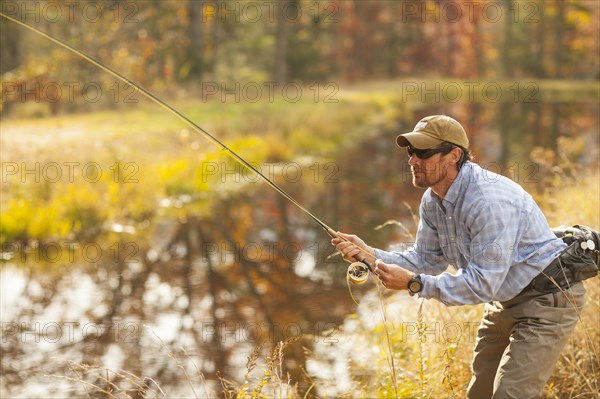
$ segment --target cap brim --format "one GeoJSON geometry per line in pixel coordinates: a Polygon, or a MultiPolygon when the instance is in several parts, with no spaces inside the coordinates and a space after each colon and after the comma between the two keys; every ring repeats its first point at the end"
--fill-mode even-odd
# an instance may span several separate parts
{"type": "Polygon", "coordinates": [[[410,146],[418,149],[428,149],[436,146],[442,143],[443,141],[426,135],[422,133],[416,132],[412,132],[398,135],[396,141],[399,147],[404,147],[410,146]]]}

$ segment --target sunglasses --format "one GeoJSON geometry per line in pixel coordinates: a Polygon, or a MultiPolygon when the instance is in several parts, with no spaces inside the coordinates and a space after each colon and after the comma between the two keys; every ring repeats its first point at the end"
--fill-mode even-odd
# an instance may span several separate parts
{"type": "Polygon", "coordinates": [[[414,154],[420,159],[427,159],[438,153],[442,153],[442,155],[446,155],[452,150],[453,146],[446,144],[442,144],[435,147],[428,149],[423,150],[414,148],[410,146],[407,147],[408,154],[411,158],[414,154]]]}

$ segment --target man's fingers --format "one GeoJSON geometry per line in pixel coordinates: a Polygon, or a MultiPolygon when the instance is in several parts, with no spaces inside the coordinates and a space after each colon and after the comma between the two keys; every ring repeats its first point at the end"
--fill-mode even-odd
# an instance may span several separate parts
{"type": "Polygon", "coordinates": [[[350,246],[346,248],[348,249],[344,251],[344,255],[347,257],[351,258],[357,255],[361,252],[357,247],[353,246],[350,246]]]}
{"type": "Polygon", "coordinates": [[[364,258],[366,254],[370,254],[369,250],[365,243],[359,238],[355,235],[350,234],[346,234],[339,232],[335,232],[338,236],[331,239],[332,245],[341,253],[344,258],[349,261],[358,260],[364,258]],[[357,255],[360,255],[357,259],[357,255]]]}
{"type": "Polygon", "coordinates": [[[359,245],[361,240],[355,235],[342,233],[341,232],[337,232],[337,234],[347,241],[357,245],[359,245]]]}
{"type": "Polygon", "coordinates": [[[346,257],[351,258],[351,260],[358,260],[356,257],[356,259],[354,258],[355,256],[360,254],[362,252],[356,247],[349,247],[346,251],[345,253],[346,257]]]}
{"type": "Polygon", "coordinates": [[[389,265],[388,265],[379,259],[378,258],[375,262],[375,266],[377,270],[379,270],[383,272],[388,272],[389,270],[389,265]]]}
{"type": "Polygon", "coordinates": [[[350,242],[342,241],[338,239],[332,239],[332,243],[335,247],[342,255],[345,259],[350,260],[361,252],[360,248],[350,242]]]}
{"type": "Polygon", "coordinates": [[[351,244],[355,245],[352,240],[347,239],[345,240],[341,238],[335,237],[336,238],[332,238],[331,242],[333,246],[337,246],[338,244],[345,243],[351,244]]]}

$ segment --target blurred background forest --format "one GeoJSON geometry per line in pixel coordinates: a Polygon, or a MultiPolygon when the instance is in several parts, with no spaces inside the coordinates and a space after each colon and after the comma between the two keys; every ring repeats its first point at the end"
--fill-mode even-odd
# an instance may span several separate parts
{"type": "MultiPolygon", "coordinates": [[[[480,307],[446,308],[426,301],[422,308],[404,293],[379,294],[375,283],[351,288],[359,306],[352,301],[345,279],[347,265],[331,249],[328,236],[304,214],[211,143],[136,90],[73,53],[5,18],[0,18],[0,42],[2,186],[1,190],[1,397],[57,397],[89,395],[93,397],[260,397],[464,397],[474,339],[468,333],[480,321],[480,307]],[[386,304],[397,375],[389,370],[380,306],[386,304]],[[460,325],[459,334],[449,338],[447,327],[460,325]]],[[[421,191],[412,188],[406,154],[393,144],[396,134],[409,131],[422,116],[445,113],[460,121],[469,134],[476,162],[525,186],[539,202],[551,225],[582,223],[600,229],[600,2],[594,0],[366,1],[349,0],[199,1],[1,1],[1,12],[69,43],[155,93],[253,163],[329,226],[360,235],[373,245],[386,248],[412,243],[421,191]]],[[[545,397],[597,397],[600,293],[597,277],[588,281],[587,313],[544,393],[545,397]]]]}

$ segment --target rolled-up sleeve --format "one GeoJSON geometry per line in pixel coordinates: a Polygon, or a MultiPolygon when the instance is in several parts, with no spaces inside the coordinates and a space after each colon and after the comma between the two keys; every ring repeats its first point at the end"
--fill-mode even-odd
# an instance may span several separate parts
{"type": "Polygon", "coordinates": [[[432,275],[438,275],[447,269],[448,265],[443,256],[438,237],[438,232],[427,213],[423,204],[420,205],[420,219],[417,234],[417,240],[411,245],[407,245],[407,249],[403,251],[392,251],[390,252],[377,249],[375,251],[376,256],[386,263],[395,264],[400,266],[415,273],[424,273],[432,275]]]}

